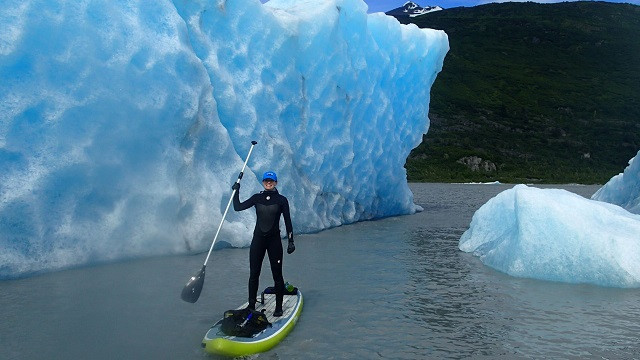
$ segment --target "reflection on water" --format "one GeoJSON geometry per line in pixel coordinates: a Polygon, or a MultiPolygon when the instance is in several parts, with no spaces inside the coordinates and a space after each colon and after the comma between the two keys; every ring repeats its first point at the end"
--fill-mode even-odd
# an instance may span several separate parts
{"type": "MultiPolygon", "coordinates": [[[[252,359],[319,359],[562,358],[637,358],[640,353],[640,289],[619,289],[548,282],[510,277],[485,266],[475,257],[457,250],[458,240],[469,225],[474,212],[491,197],[511,186],[505,185],[410,184],[416,200],[426,211],[410,216],[396,217],[344,226],[314,234],[297,236],[296,253],[284,256],[284,275],[286,280],[300,287],[305,297],[303,314],[294,331],[277,347],[252,359]]],[[[207,359],[199,344],[209,326],[226,311],[245,301],[248,275],[248,249],[226,249],[212,252],[203,292],[197,304],[183,303],[178,296],[187,279],[202,266],[203,256],[182,256],[159,258],[66,271],[20,280],[0,282],[0,359],[67,359],[80,358],[103,359],[207,359]]],[[[563,187],[587,197],[598,188],[591,186],[563,187]]],[[[265,260],[260,286],[272,285],[270,271],[265,260]]]]}

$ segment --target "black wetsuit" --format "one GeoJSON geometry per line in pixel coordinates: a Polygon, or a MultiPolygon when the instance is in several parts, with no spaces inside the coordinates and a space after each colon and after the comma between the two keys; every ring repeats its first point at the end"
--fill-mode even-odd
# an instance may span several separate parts
{"type": "Polygon", "coordinates": [[[233,198],[234,211],[243,211],[255,205],[257,218],[250,250],[250,275],[248,287],[249,293],[249,304],[255,306],[262,264],[266,251],[268,254],[276,290],[276,309],[281,309],[284,289],[284,281],[282,271],[283,250],[281,241],[279,224],[281,215],[283,216],[289,241],[293,241],[292,225],[287,197],[281,196],[275,188],[271,191],[263,191],[254,195],[246,201],[241,203],[239,199],[239,188],[233,198]]]}

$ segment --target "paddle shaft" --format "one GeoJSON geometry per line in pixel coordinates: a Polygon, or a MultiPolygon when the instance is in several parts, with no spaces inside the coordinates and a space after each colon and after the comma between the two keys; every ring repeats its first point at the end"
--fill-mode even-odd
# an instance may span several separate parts
{"type": "MultiPolygon", "coordinates": [[[[212,243],[207,256],[204,262],[204,266],[206,266],[216,241],[229,209],[234,197],[237,190],[234,189],[229,200],[224,213],[221,221],[218,227],[212,243]]],[[[244,163],[241,171],[238,176],[236,183],[240,183],[243,176],[243,173],[246,167],[254,147],[257,143],[256,141],[252,141],[252,144],[244,163]]]]}

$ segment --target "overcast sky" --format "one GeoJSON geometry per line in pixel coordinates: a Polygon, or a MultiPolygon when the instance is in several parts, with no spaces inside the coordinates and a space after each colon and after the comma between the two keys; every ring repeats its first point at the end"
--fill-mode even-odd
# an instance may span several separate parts
{"type": "MultiPolygon", "coordinates": [[[[506,2],[501,0],[496,1],[482,0],[411,0],[415,3],[423,7],[430,6],[439,6],[443,8],[450,8],[462,6],[473,6],[493,2],[506,2]]],[[[409,0],[363,0],[369,5],[369,13],[382,11],[383,12],[402,6],[402,5],[409,0]]],[[[612,2],[622,2],[640,5],[640,0],[630,0],[624,1],[609,1],[612,2]]],[[[535,2],[544,3],[548,3],[561,2],[556,0],[542,0],[535,2]]]]}

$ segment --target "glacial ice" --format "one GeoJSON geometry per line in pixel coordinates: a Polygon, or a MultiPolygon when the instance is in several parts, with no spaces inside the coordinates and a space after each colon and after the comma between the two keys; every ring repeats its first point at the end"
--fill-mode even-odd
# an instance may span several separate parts
{"type": "Polygon", "coordinates": [[[541,189],[518,185],[513,188],[502,192],[487,202],[474,214],[470,227],[462,236],[459,243],[460,250],[473,253],[486,265],[513,276],[572,283],[584,283],[614,287],[640,287],[640,215],[633,214],[616,205],[588,199],[561,189],[541,189]]]}
{"type": "MultiPolygon", "coordinates": [[[[309,232],[356,221],[416,212],[403,167],[407,155],[427,131],[430,88],[449,48],[445,32],[402,25],[381,13],[366,15],[366,5],[360,0],[272,0],[264,5],[257,0],[169,0],[147,1],[121,0],[6,0],[0,10],[0,185],[0,279],[84,264],[125,258],[196,251],[208,248],[252,139],[258,141],[242,184],[241,199],[260,189],[256,175],[270,169],[279,173],[279,190],[290,199],[295,232],[309,232]]],[[[250,211],[229,214],[220,239],[231,246],[248,246],[255,217],[250,211]]]]}
{"type": "Polygon", "coordinates": [[[592,196],[592,199],[606,202],[618,205],[635,214],[640,214],[640,150],[637,155],[629,161],[628,167],[621,173],[613,177],[601,188],[592,196]]]}

